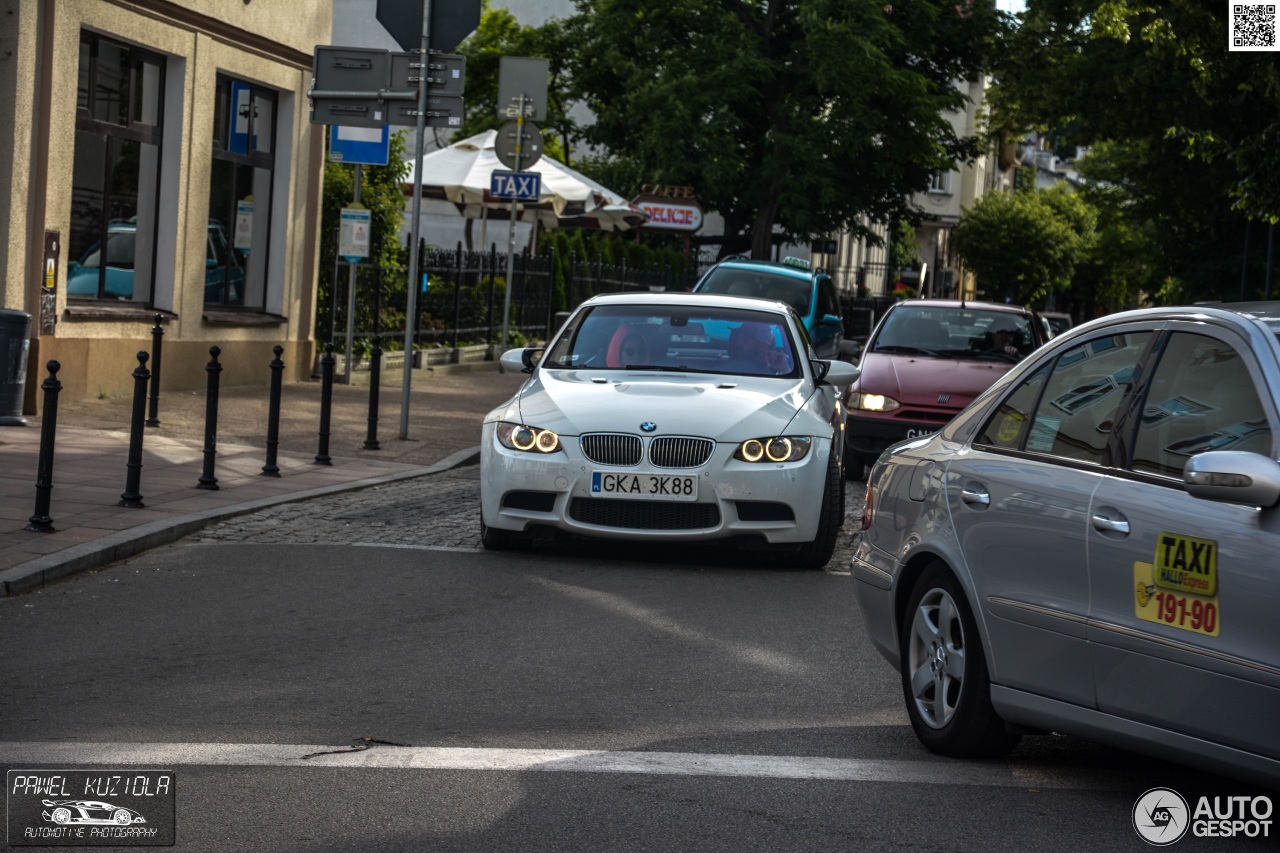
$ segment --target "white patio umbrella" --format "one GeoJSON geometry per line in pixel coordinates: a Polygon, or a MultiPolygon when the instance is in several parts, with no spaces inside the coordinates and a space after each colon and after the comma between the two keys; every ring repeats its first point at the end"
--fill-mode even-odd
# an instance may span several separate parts
{"type": "MultiPolygon", "coordinates": [[[[644,211],[621,196],[554,159],[545,156],[521,171],[538,173],[541,177],[541,194],[537,203],[519,203],[517,221],[538,223],[547,228],[579,227],[618,232],[643,225],[649,218],[644,211]]],[[[423,156],[420,171],[412,167],[406,181],[410,188],[421,173],[423,198],[446,199],[466,218],[509,219],[511,202],[490,198],[491,177],[494,172],[510,170],[498,158],[495,148],[497,131],[489,130],[423,156]]]]}

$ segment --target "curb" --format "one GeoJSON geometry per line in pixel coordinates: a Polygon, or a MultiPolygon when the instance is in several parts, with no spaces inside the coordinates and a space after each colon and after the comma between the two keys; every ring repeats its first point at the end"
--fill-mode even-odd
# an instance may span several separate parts
{"type": "Polygon", "coordinates": [[[30,592],[75,574],[83,573],[175,541],[216,522],[272,506],[434,474],[475,463],[479,458],[479,446],[459,451],[421,470],[404,471],[216,508],[151,522],[107,535],[95,541],[72,546],[61,551],[40,557],[0,572],[0,594],[6,597],[30,592]]]}

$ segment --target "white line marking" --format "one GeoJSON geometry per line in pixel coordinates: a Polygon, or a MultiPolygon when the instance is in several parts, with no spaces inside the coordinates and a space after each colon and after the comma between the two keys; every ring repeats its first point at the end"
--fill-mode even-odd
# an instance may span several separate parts
{"type": "Polygon", "coordinates": [[[805,675],[811,668],[800,659],[765,648],[722,639],[682,625],[656,611],[634,604],[619,596],[601,591],[586,589],[529,574],[528,580],[597,607],[631,619],[650,628],[693,642],[720,649],[723,654],[772,671],[794,675],[805,675]]]}
{"type": "Polygon", "coordinates": [[[985,762],[940,761],[912,761],[620,751],[405,747],[378,745],[361,751],[301,757],[311,753],[341,750],[342,746],[273,744],[0,742],[0,763],[64,765],[245,766],[530,772],[626,773],[656,775],[761,778],[998,787],[1072,789],[1102,789],[1110,786],[1096,774],[985,762]]]}

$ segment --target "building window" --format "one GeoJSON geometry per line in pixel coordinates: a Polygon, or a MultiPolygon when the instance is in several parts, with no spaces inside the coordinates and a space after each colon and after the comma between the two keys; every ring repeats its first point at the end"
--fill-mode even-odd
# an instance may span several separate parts
{"type": "Polygon", "coordinates": [[[165,60],[161,56],[84,31],[80,43],[78,96],[72,178],[72,194],[67,293],[72,298],[119,300],[145,304],[151,302],[154,279],[165,60]]]}
{"type": "Polygon", "coordinates": [[[277,102],[277,93],[250,83],[218,75],[212,166],[209,201],[205,294],[205,306],[240,307],[261,311],[265,309],[273,181],[277,102]]]}
{"type": "Polygon", "coordinates": [[[950,194],[951,172],[947,171],[934,174],[928,191],[931,193],[950,194]]]}

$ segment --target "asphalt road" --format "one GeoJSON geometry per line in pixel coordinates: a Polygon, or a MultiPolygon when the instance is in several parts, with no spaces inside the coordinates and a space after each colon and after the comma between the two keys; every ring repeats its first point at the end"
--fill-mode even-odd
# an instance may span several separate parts
{"type": "MultiPolygon", "coordinates": [[[[490,553],[478,548],[477,474],[474,468],[272,509],[231,520],[174,545],[25,596],[0,600],[0,763],[6,768],[125,765],[173,769],[177,779],[176,850],[556,850],[579,851],[687,850],[1112,851],[1149,849],[1131,827],[1134,801],[1149,788],[1168,785],[1188,797],[1251,792],[1236,783],[1071,738],[1030,737],[1005,761],[963,762],[935,758],[920,747],[907,724],[896,675],[866,643],[847,574],[847,538],[829,572],[795,571],[737,552],[599,547],[490,553]]],[[[1274,850],[1268,840],[1183,838],[1176,850],[1274,850]]],[[[850,519],[861,511],[851,492],[850,519]]]]}

